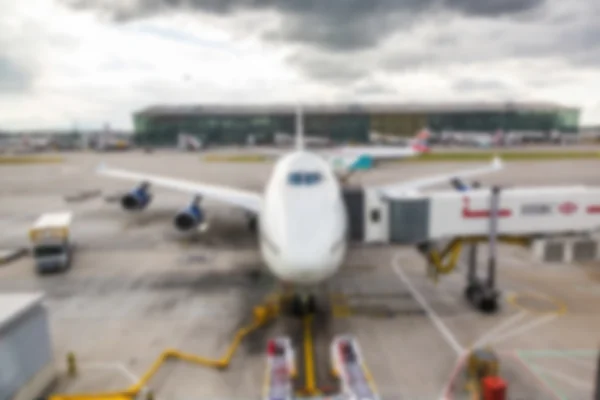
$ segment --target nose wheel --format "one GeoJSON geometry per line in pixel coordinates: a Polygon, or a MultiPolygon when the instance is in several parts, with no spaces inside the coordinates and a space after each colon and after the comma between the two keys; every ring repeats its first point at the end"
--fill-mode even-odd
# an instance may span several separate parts
{"type": "Polygon", "coordinates": [[[249,231],[253,233],[256,233],[258,229],[258,217],[254,215],[249,215],[251,214],[247,215],[247,226],[249,231]]]}
{"type": "Polygon", "coordinates": [[[315,295],[306,295],[294,294],[292,298],[291,305],[291,311],[293,315],[298,317],[302,317],[309,314],[315,314],[317,311],[317,303],[315,295]]]}

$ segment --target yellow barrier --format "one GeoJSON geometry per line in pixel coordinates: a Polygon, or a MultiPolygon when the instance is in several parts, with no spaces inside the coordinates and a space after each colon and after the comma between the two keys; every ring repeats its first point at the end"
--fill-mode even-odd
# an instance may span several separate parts
{"type": "Polygon", "coordinates": [[[261,306],[255,307],[253,314],[253,321],[250,325],[239,330],[234,338],[225,355],[219,359],[212,359],[189,354],[173,349],[168,349],[161,354],[139,381],[125,390],[109,393],[83,394],[62,394],[50,396],[48,400],[133,400],[168,359],[177,359],[188,362],[214,368],[223,369],[228,367],[232,359],[234,354],[243,338],[269,321],[276,316],[279,311],[278,305],[274,302],[261,306]]]}

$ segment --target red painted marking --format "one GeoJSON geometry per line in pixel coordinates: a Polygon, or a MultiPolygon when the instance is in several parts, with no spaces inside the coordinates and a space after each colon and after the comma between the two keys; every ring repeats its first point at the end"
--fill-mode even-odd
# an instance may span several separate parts
{"type": "Polygon", "coordinates": [[[600,212],[600,205],[591,205],[587,207],[587,213],[592,214],[599,214],[600,212]]]}
{"type": "Polygon", "coordinates": [[[572,214],[577,211],[578,207],[575,203],[571,202],[564,202],[558,206],[558,210],[563,214],[569,215],[572,214]]]}
{"type": "MultiPolygon", "coordinates": [[[[463,205],[462,214],[463,218],[489,218],[491,214],[491,210],[487,209],[474,210],[470,209],[470,198],[464,196],[463,201],[463,205]]],[[[499,218],[506,217],[510,217],[512,213],[510,209],[499,209],[497,214],[499,218]]]]}

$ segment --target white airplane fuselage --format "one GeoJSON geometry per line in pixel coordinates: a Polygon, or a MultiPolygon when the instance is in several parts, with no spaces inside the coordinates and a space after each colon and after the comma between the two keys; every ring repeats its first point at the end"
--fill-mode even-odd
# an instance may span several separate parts
{"type": "Polygon", "coordinates": [[[327,162],[317,154],[304,151],[297,151],[281,157],[276,164],[266,186],[258,224],[261,254],[269,269],[282,281],[300,285],[314,285],[328,279],[339,270],[345,258],[347,247],[347,215],[341,189],[336,176],[327,162]],[[309,176],[305,182],[301,178],[309,176]]]}

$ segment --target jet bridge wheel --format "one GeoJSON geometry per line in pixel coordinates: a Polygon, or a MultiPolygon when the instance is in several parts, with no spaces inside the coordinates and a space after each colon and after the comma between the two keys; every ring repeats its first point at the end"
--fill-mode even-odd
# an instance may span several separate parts
{"type": "Polygon", "coordinates": [[[485,313],[493,313],[498,310],[498,293],[493,289],[477,281],[468,284],[465,290],[465,296],[467,300],[481,311],[485,313]]]}

